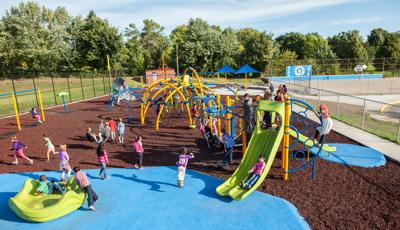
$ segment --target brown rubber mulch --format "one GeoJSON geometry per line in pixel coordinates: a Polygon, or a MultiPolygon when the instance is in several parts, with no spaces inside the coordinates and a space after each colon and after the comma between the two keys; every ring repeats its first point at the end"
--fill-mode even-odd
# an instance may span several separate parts
{"type": "MultiPolygon", "coordinates": [[[[400,229],[400,166],[390,161],[383,167],[370,168],[350,167],[335,163],[329,162],[319,159],[316,168],[317,172],[315,180],[311,180],[311,169],[306,169],[289,175],[289,181],[284,181],[281,177],[279,153],[269,177],[258,190],[283,198],[294,204],[313,229],[400,229]]],[[[99,168],[95,152],[96,145],[87,141],[84,137],[87,126],[97,131],[99,119],[111,116],[116,118],[125,116],[126,106],[114,107],[113,113],[108,112],[106,106],[106,99],[102,98],[70,105],[68,113],[63,113],[62,107],[47,111],[45,125],[36,125],[28,115],[21,116],[23,130],[17,134],[19,139],[28,146],[26,154],[35,160],[34,166],[30,166],[26,164],[15,166],[9,164],[13,161],[11,154],[7,149],[10,145],[9,138],[16,130],[15,119],[0,119],[0,138],[1,154],[0,173],[57,170],[57,161],[53,155],[50,163],[45,162],[45,149],[42,137],[44,133],[50,136],[55,145],[67,143],[72,166],[78,165],[83,168],[99,168]]],[[[222,170],[216,169],[216,163],[224,157],[222,152],[210,152],[201,136],[199,131],[187,128],[188,120],[182,114],[174,113],[163,115],[160,131],[156,132],[154,126],[154,110],[150,108],[146,126],[140,126],[138,116],[139,112],[136,108],[133,125],[127,123],[126,138],[127,145],[107,144],[110,160],[110,167],[132,167],[135,159],[132,144],[133,137],[138,134],[142,135],[145,150],[144,161],[145,166],[175,165],[176,156],[183,145],[195,152],[196,157],[191,163],[189,168],[223,179],[227,178],[233,173],[241,158],[240,148],[235,150],[235,159],[234,164],[222,170]]],[[[328,138],[328,142],[353,143],[353,141],[333,131],[328,138]]]]}

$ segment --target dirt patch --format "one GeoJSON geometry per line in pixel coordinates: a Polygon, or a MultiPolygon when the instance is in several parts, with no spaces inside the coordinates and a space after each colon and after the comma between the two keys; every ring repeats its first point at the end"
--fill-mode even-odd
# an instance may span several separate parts
{"type": "MultiPolygon", "coordinates": [[[[271,172],[259,190],[285,199],[294,204],[313,229],[400,229],[400,166],[390,161],[383,167],[370,168],[350,167],[318,159],[316,179],[312,180],[310,168],[290,175],[288,181],[281,180],[280,158],[279,153],[271,172]]],[[[97,131],[99,119],[111,116],[117,118],[126,116],[126,110],[125,106],[115,107],[112,112],[107,112],[106,99],[97,99],[68,106],[71,112],[64,114],[62,107],[50,110],[45,124],[36,126],[29,116],[25,115],[21,117],[23,129],[18,135],[19,139],[28,146],[26,153],[35,160],[35,165],[9,165],[12,161],[11,153],[6,150],[10,145],[8,136],[14,134],[16,127],[14,119],[6,119],[0,120],[0,145],[2,149],[0,168],[0,173],[57,170],[57,161],[53,155],[50,163],[45,163],[45,153],[46,149],[43,145],[42,134],[49,134],[55,145],[67,143],[72,165],[78,165],[83,168],[99,168],[97,161],[95,150],[96,145],[87,141],[84,136],[87,126],[97,131]]],[[[145,150],[144,159],[144,166],[175,165],[176,158],[180,148],[184,146],[195,152],[196,156],[188,168],[223,179],[227,178],[232,174],[239,163],[241,155],[240,149],[236,149],[234,154],[235,158],[234,164],[222,170],[218,170],[215,166],[217,162],[223,158],[223,152],[210,152],[207,147],[198,130],[187,128],[188,124],[187,118],[178,112],[172,112],[163,116],[160,130],[156,133],[154,122],[154,111],[150,108],[146,126],[139,125],[139,110],[135,110],[133,115],[134,119],[133,124],[127,124],[126,139],[127,145],[109,144],[105,145],[110,154],[110,167],[124,167],[131,168],[135,160],[132,143],[133,137],[138,134],[142,135],[145,150]]],[[[328,137],[328,142],[353,143],[355,142],[337,133],[333,132],[328,137]]]]}

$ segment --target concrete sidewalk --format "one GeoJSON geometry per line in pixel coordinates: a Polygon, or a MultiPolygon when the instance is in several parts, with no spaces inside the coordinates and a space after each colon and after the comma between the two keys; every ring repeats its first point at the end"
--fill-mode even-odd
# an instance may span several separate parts
{"type": "MultiPolygon", "coordinates": [[[[400,163],[400,145],[377,136],[357,128],[353,127],[342,122],[337,120],[334,120],[333,130],[352,139],[357,142],[368,147],[372,148],[381,152],[386,156],[400,163]]],[[[304,111],[304,108],[300,107],[301,106],[294,105],[293,111],[304,111]]],[[[309,118],[314,121],[320,123],[317,117],[310,114],[309,118]]]]}

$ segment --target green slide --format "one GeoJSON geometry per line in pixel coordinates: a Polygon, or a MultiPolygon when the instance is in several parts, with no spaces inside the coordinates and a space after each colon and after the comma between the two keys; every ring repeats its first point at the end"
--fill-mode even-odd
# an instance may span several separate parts
{"type": "MultiPolygon", "coordinates": [[[[257,109],[257,114],[262,111],[276,112],[281,118],[281,124],[278,130],[265,130],[261,128],[258,121],[247,148],[245,156],[232,176],[222,184],[215,189],[217,193],[222,196],[229,196],[235,200],[239,200],[243,199],[253,192],[263,181],[267,175],[271,167],[276,154],[279,148],[284,132],[284,114],[285,104],[281,102],[262,101],[259,102],[257,109]],[[261,153],[265,155],[266,166],[260,178],[252,188],[248,190],[244,190],[240,188],[239,184],[249,176],[248,172],[258,160],[258,157],[261,153]]],[[[259,116],[256,120],[260,120],[259,116]]]]}
{"type": "Polygon", "coordinates": [[[34,194],[39,184],[38,181],[31,179],[27,179],[19,193],[16,196],[9,199],[9,208],[14,211],[16,215],[25,220],[33,222],[46,222],[61,217],[70,213],[82,206],[85,200],[85,193],[81,191],[79,187],[76,183],[73,176],[65,185],[68,191],[64,195],[58,194],[35,196],[34,194]]]}
{"type": "MultiPolygon", "coordinates": [[[[310,148],[314,146],[314,144],[313,140],[305,136],[300,133],[298,133],[299,137],[298,136],[298,140],[308,147],[310,148]]],[[[331,153],[336,151],[336,147],[334,146],[329,146],[328,144],[324,144],[322,147],[322,150],[326,151],[331,153]]],[[[289,129],[289,135],[296,139],[297,139],[297,134],[295,130],[289,129]]]]}

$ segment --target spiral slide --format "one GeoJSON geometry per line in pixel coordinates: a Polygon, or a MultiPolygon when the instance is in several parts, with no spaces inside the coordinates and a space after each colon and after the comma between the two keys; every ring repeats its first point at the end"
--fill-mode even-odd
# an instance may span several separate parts
{"type": "MultiPolygon", "coordinates": [[[[232,199],[239,200],[243,199],[252,193],[263,181],[267,175],[270,169],[284,134],[284,125],[280,125],[279,130],[263,130],[260,126],[258,121],[250,141],[244,157],[236,170],[232,176],[222,184],[216,188],[217,193],[222,196],[230,196],[232,199]],[[265,155],[266,166],[260,178],[252,188],[248,190],[244,190],[239,186],[240,182],[244,180],[249,176],[248,172],[256,162],[260,153],[265,155]]],[[[280,123],[284,124],[284,119],[285,103],[281,102],[260,101],[258,106],[257,111],[268,111],[277,113],[280,117],[282,122],[280,123]]]]}

